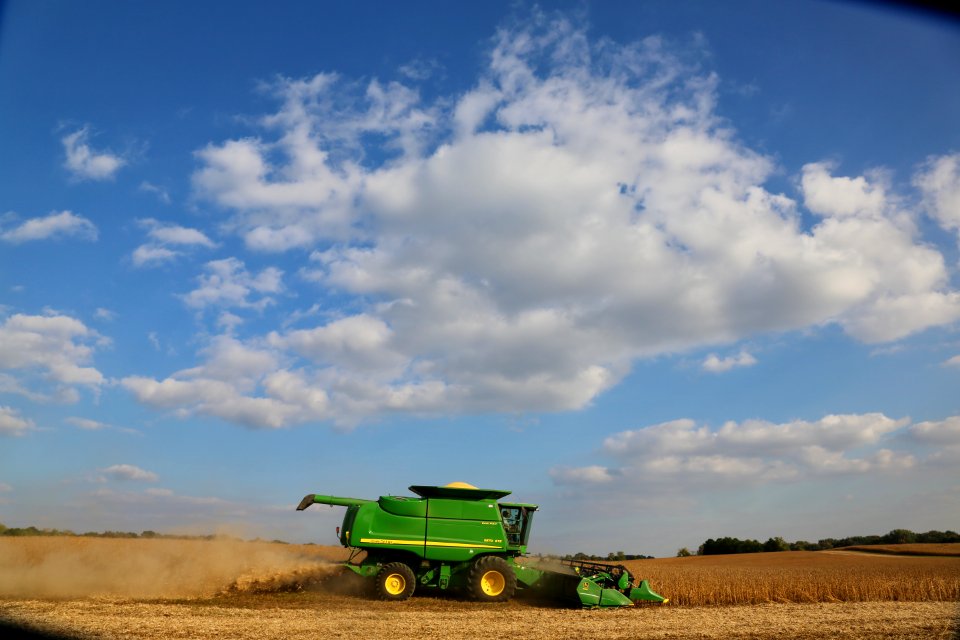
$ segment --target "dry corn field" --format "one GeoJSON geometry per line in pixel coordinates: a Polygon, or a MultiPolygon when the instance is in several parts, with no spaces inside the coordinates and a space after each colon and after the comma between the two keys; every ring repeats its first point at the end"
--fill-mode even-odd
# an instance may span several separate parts
{"type": "Polygon", "coordinates": [[[838,550],[833,551],[767,553],[632,561],[625,563],[633,574],[648,579],[656,591],[671,598],[674,603],[693,606],[775,603],[854,602],[881,601],[960,601],[960,557],[932,557],[880,555],[838,550]]]}
{"type": "Polygon", "coordinates": [[[801,639],[930,638],[940,640],[960,640],[960,557],[900,557],[848,552],[805,552],[663,559],[626,562],[633,572],[649,579],[655,590],[671,598],[670,605],[596,611],[561,608],[521,597],[502,605],[479,604],[446,594],[423,594],[401,603],[378,602],[356,592],[356,582],[340,574],[333,562],[344,558],[344,549],[262,543],[54,538],[0,539],[0,623],[70,638],[248,638],[252,640],[315,638],[533,638],[700,638],[801,639]]]}
{"type": "Polygon", "coordinates": [[[939,544],[931,543],[929,544],[901,544],[885,545],[855,546],[847,547],[846,550],[870,553],[883,553],[897,555],[945,556],[960,556],[960,544],[956,543],[943,543],[939,544]]]}

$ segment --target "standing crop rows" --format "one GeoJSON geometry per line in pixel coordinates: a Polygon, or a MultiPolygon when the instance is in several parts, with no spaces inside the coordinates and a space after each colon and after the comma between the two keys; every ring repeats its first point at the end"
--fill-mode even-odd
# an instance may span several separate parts
{"type": "Polygon", "coordinates": [[[746,557],[742,555],[634,561],[627,564],[634,573],[648,580],[659,592],[679,605],[726,605],[783,603],[898,601],[960,601],[960,558],[895,557],[837,552],[787,552],[762,554],[746,557]]]}

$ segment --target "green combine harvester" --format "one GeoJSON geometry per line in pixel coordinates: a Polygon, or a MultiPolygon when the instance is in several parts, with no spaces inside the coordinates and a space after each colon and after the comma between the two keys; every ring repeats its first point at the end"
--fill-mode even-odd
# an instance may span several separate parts
{"type": "Polygon", "coordinates": [[[420,586],[443,589],[460,588],[480,602],[503,602],[512,598],[518,588],[534,590],[547,596],[587,607],[633,606],[637,602],[667,603],[666,599],[651,590],[645,579],[636,586],[625,566],[567,560],[538,561],[525,557],[535,504],[500,502],[510,491],[480,489],[465,483],[458,482],[443,486],[410,486],[410,490],[419,497],[384,496],[374,500],[311,494],[304,497],[296,510],[303,510],[315,503],[347,507],[342,526],[337,531],[341,544],[354,550],[345,566],[360,576],[373,579],[376,594],[384,600],[406,600],[420,586]]]}

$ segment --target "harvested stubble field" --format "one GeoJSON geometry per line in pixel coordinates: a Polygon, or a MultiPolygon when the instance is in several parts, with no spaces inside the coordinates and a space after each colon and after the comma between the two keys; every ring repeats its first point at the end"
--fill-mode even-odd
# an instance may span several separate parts
{"type": "Polygon", "coordinates": [[[753,639],[914,638],[960,640],[958,598],[960,558],[892,557],[851,553],[796,553],[634,561],[627,564],[673,600],[669,605],[598,611],[566,609],[522,597],[503,605],[478,604],[445,594],[423,594],[401,603],[377,602],[357,593],[355,582],[338,572],[333,562],[343,558],[342,548],[216,541],[130,540],[24,538],[0,540],[0,621],[73,638],[378,638],[604,638],[749,638],[753,639]],[[841,586],[866,580],[870,586],[841,586]]]}

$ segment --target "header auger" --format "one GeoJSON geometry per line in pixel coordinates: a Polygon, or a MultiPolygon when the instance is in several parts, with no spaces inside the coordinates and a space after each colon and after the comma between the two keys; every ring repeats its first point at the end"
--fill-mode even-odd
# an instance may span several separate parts
{"type": "Polygon", "coordinates": [[[404,600],[412,595],[418,586],[461,589],[478,601],[499,602],[510,600],[518,589],[532,589],[588,607],[631,606],[640,601],[666,603],[666,599],[652,591],[645,580],[635,587],[627,569],[621,565],[573,561],[537,562],[525,557],[532,519],[538,505],[501,501],[510,491],[482,489],[460,482],[442,486],[412,486],[408,488],[419,497],[383,496],[376,500],[310,494],[304,497],[296,509],[301,511],[314,503],[348,507],[338,534],[342,545],[354,550],[345,566],[357,574],[373,580],[374,590],[382,600],[404,600]],[[367,553],[362,559],[356,560],[362,551],[367,553]]]}

